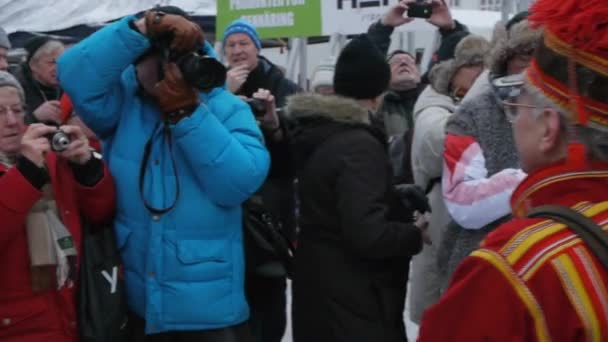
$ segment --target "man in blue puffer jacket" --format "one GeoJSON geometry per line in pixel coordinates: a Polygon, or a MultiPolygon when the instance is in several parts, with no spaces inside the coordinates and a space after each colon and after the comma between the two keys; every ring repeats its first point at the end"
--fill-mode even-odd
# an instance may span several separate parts
{"type": "Polygon", "coordinates": [[[116,180],[118,204],[115,226],[117,240],[123,259],[129,307],[134,317],[134,340],[146,341],[145,335],[160,334],[166,337],[163,341],[244,341],[249,310],[244,295],[244,271],[241,205],[263,182],[269,169],[269,155],[249,107],[221,86],[204,93],[187,84],[176,65],[162,62],[160,50],[153,47],[157,37],[171,37],[171,50],[185,52],[202,48],[207,55],[212,55],[210,44],[203,44],[203,31],[178,8],[166,7],[148,11],[143,18],[128,17],[104,28],[67,51],[58,61],[59,80],[72,100],[76,111],[104,142],[104,153],[116,180]],[[161,64],[164,68],[164,77],[158,75],[161,64]]]}

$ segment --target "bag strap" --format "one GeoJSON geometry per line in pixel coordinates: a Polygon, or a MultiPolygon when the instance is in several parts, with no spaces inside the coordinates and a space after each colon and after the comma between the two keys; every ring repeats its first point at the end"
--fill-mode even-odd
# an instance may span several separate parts
{"type": "Polygon", "coordinates": [[[426,187],[425,188],[425,195],[428,195],[433,189],[436,184],[441,184],[442,180],[442,177],[438,177],[430,179],[426,187]]]}
{"type": "Polygon", "coordinates": [[[551,219],[564,224],[576,233],[584,242],[591,251],[595,254],[606,269],[608,269],[608,236],[601,226],[589,218],[574,210],[566,207],[554,205],[547,205],[534,208],[528,213],[527,217],[534,218],[542,217],[551,219]]]}

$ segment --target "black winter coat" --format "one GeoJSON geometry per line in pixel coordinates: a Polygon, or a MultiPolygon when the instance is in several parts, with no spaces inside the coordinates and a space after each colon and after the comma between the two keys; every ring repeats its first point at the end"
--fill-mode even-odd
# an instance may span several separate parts
{"type": "Polygon", "coordinates": [[[14,72],[14,75],[24,89],[26,101],[26,115],[25,120],[26,124],[30,124],[39,122],[33,113],[36,109],[45,102],[53,100],[60,100],[63,91],[59,88],[45,87],[33,78],[32,73],[28,65],[25,63],[18,67],[14,72]]]}
{"type": "MultiPolygon", "coordinates": [[[[278,142],[273,139],[272,134],[263,130],[266,146],[270,153],[271,163],[268,178],[259,190],[251,199],[278,218],[282,223],[286,233],[293,242],[296,238],[295,193],[294,183],[295,177],[292,165],[292,158],[288,143],[284,140],[278,142]]],[[[269,90],[274,96],[277,108],[285,107],[287,97],[301,90],[296,84],[286,78],[284,74],[278,67],[262,56],[259,56],[259,62],[257,68],[250,73],[246,81],[236,94],[250,97],[261,88],[269,90]]],[[[257,248],[249,248],[247,252],[247,272],[255,272],[268,277],[276,277],[274,273],[261,272],[259,270],[276,263],[276,257],[257,248]]],[[[285,128],[286,121],[281,116],[281,125],[285,128]]]]}
{"type": "Polygon", "coordinates": [[[391,170],[386,149],[386,136],[366,123],[369,119],[368,113],[354,101],[337,97],[323,97],[319,95],[299,95],[290,99],[287,110],[296,123],[292,138],[296,168],[299,179],[300,219],[301,230],[296,255],[293,283],[293,312],[294,342],[324,341],[370,341],[399,342],[406,341],[403,313],[410,258],[421,250],[422,245],[420,231],[411,223],[412,213],[400,205],[391,189],[391,170]]]}

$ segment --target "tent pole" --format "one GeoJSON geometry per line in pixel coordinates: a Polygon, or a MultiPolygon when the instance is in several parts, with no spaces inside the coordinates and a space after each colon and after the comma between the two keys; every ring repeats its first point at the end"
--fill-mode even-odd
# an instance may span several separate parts
{"type": "Polygon", "coordinates": [[[411,56],[416,56],[416,55],[415,46],[416,48],[415,39],[415,32],[407,32],[407,51],[413,55],[411,56]]]}
{"type": "Polygon", "coordinates": [[[301,50],[299,54],[300,55],[299,62],[299,72],[298,83],[301,88],[308,91],[308,67],[307,69],[308,63],[308,47],[307,45],[308,39],[305,37],[300,39],[300,46],[301,50]]]}
{"type": "Polygon", "coordinates": [[[299,50],[300,46],[297,38],[290,38],[288,44],[290,48],[288,51],[286,70],[286,77],[291,80],[296,80],[297,71],[296,68],[296,64],[298,61],[299,50]]]}
{"type": "Polygon", "coordinates": [[[223,53],[223,45],[221,41],[216,41],[214,45],[214,50],[219,61],[223,63],[225,61],[225,57],[223,53]]]}
{"type": "Polygon", "coordinates": [[[504,23],[506,23],[509,19],[509,15],[511,14],[512,10],[512,4],[510,0],[503,0],[502,3],[502,8],[501,10],[502,18],[501,18],[504,23]]]}

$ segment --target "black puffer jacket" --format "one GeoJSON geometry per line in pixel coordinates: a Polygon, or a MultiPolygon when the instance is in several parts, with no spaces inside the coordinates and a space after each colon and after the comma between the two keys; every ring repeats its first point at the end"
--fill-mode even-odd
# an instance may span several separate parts
{"type": "Polygon", "coordinates": [[[408,267],[411,256],[419,252],[422,245],[420,231],[411,224],[412,213],[400,205],[391,188],[391,170],[386,149],[386,135],[370,126],[368,112],[354,101],[334,96],[299,95],[290,99],[287,110],[296,123],[292,138],[296,168],[300,183],[299,191],[301,232],[296,257],[293,284],[293,320],[295,341],[371,341],[400,342],[406,340],[402,316],[408,276],[408,267]]]}

